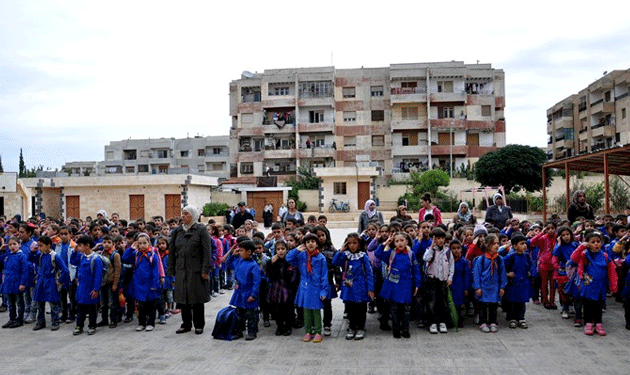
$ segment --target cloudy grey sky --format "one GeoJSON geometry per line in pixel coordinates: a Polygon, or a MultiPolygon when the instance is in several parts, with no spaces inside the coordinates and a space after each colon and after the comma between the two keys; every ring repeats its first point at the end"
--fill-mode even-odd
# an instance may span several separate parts
{"type": "Polygon", "coordinates": [[[381,67],[394,63],[456,61],[489,63],[505,71],[507,142],[546,147],[546,109],[610,71],[630,68],[630,25],[627,21],[628,4],[620,1],[575,2],[534,0],[526,2],[484,1],[418,2],[393,0],[383,1],[241,1],[237,2],[183,1],[104,1],[0,1],[0,153],[5,171],[17,171],[19,151],[22,147],[28,168],[39,165],[56,169],[66,161],[103,160],[103,146],[112,141],[130,138],[178,137],[228,134],[230,124],[228,96],[229,82],[240,77],[242,71],[332,65],[338,68],[381,67]]]}

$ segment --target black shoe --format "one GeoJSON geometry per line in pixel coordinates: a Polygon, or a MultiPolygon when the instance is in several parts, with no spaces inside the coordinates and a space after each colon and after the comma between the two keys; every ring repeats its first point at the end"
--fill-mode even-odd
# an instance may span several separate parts
{"type": "Polygon", "coordinates": [[[117,327],[117,323],[115,321],[113,322],[112,322],[109,324],[109,328],[112,329],[116,328],[117,327]]]}
{"type": "Polygon", "coordinates": [[[44,323],[43,325],[38,323],[33,327],[33,331],[41,330],[42,329],[46,327],[46,326],[44,323]]]}
{"type": "Polygon", "coordinates": [[[187,328],[181,327],[180,328],[176,330],[176,334],[180,334],[184,333],[192,331],[191,330],[191,328],[187,328]]]}
{"type": "Polygon", "coordinates": [[[292,330],[290,328],[288,329],[281,334],[284,336],[290,336],[292,334],[292,330]]]}
{"type": "Polygon", "coordinates": [[[51,331],[55,331],[59,329],[59,324],[52,324],[51,329],[51,331]]]}
{"type": "Polygon", "coordinates": [[[0,305],[0,312],[6,312],[8,308],[7,307],[6,305],[0,305]]]}
{"type": "Polygon", "coordinates": [[[5,328],[9,328],[16,322],[12,321],[9,321],[3,325],[2,326],[3,330],[5,328]]]}
{"type": "Polygon", "coordinates": [[[257,335],[252,333],[253,334],[249,334],[249,333],[245,336],[245,340],[247,341],[251,341],[256,339],[257,337],[257,335]]]}
{"type": "Polygon", "coordinates": [[[195,330],[195,334],[199,335],[203,333],[204,329],[202,328],[196,328],[195,330]]]}
{"type": "Polygon", "coordinates": [[[133,317],[127,317],[124,319],[124,323],[130,323],[134,320],[133,317]]]}
{"type": "Polygon", "coordinates": [[[97,327],[104,327],[109,325],[109,323],[110,322],[103,320],[97,323],[97,327]]]}
{"type": "Polygon", "coordinates": [[[12,325],[8,328],[15,328],[23,326],[24,324],[23,320],[17,320],[19,321],[14,321],[12,325]]]}
{"type": "Polygon", "coordinates": [[[625,327],[627,330],[630,330],[630,324],[626,324],[625,327]]]}
{"type": "Polygon", "coordinates": [[[393,337],[396,339],[400,339],[401,337],[401,335],[399,331],[393,331],[393,337]]]}
{"type": "Polygon", "coordinates": [[[384,331],[391,331],[392,329],[392,327],[386,322],[381,322],[379,328],[384,331]]]}
{"type": "Polygon", "coordinates": [[[275,335],[277,336],[281,336],[283,333],[279,328],[275,331],[275,335]]]}
{"type": "Polygon", "coordinates": [[[409,331],[403,331],[402,333],[402,337],[405,338],[410,338],[410,334],[409,331]]]}

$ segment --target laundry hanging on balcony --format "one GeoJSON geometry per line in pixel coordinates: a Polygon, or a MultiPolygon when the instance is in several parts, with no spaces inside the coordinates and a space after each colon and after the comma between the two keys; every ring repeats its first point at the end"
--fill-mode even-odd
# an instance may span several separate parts
{"type": "Polygon", "coordinates": [[[274,124],[276,124],[279,128],[283,128],[287,123],[291,123],[292,121],[292,116],[291,112],[274,112],[273,119],[274,124]]]}

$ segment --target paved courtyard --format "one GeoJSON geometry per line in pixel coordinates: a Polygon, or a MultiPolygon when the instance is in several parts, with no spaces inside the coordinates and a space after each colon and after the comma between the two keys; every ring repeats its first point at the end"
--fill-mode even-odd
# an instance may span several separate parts
{"type": "MultiPolygon", "coordinates": [[[[275,324],[268,328],[260,327],[258,339],[248,342],[241,340],[227,342],[212,339],[211,333],[217,311],[229,303],[230,294],[223,294],[206,305],[206,329],[203,335],[187,334],[175,335],[181,321],[179,315],[170,318],[167,325],[157,326],[154,332],[135,332],[136,324],[121,324],[117,329],[99,328],[95,336],[72,336],[73,324],[64,324],[59,331],[53,332],[48,329],[32,332],[32,324],[21,328],[0,330],[0,362],[3,374],[84,374],[88,373],[145,374],[283,374],[535,374],[630,374],[630,332],[624,328],[623,309],[609,298],[609,309],[604,315],[604,325],[608,331],[607,337],[587,337],[568,320],[561,319],[558,311],[549,311],[529,303],[526,315],[530,329],[509,329],[504,319],[500,319],[500,332],[483,334],[469,320],[466,327],[457,332],[450,330],[448,334],[430,335],[426,330],[412,329],[411,339],[394,339],[389,332],[379,331],[376,315],[368,315],[367,336],[363,341],[347,341],[344,337],[347,324],[342,318],[342,303],[338,298],[334,302],[333,336],[318,344],[300,342],[303,330],[295,330],[291,337],[275,337],[275,324]]],[[[332,233],[335,245],[340,246],[348,230],[334,229],[332,233]]],[[[1,313],[0,322],[4,323],[8,318],[7,313],[1,313]]]]}

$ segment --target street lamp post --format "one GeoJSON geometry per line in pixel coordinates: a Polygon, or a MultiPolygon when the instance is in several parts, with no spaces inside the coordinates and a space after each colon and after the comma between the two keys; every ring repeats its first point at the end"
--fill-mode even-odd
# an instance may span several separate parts
{"type": "Polygon", "coordinates": [[[453,169],[452,171],[453,163],[453,135],[452,133],[453,121],[451,121],[449,129],[449,140],[450,146],[449,144],[450,150],[449,154],[450,158],[449,168],[450,172],[450,177],[452,180],[453,176],[453,169]]]}

